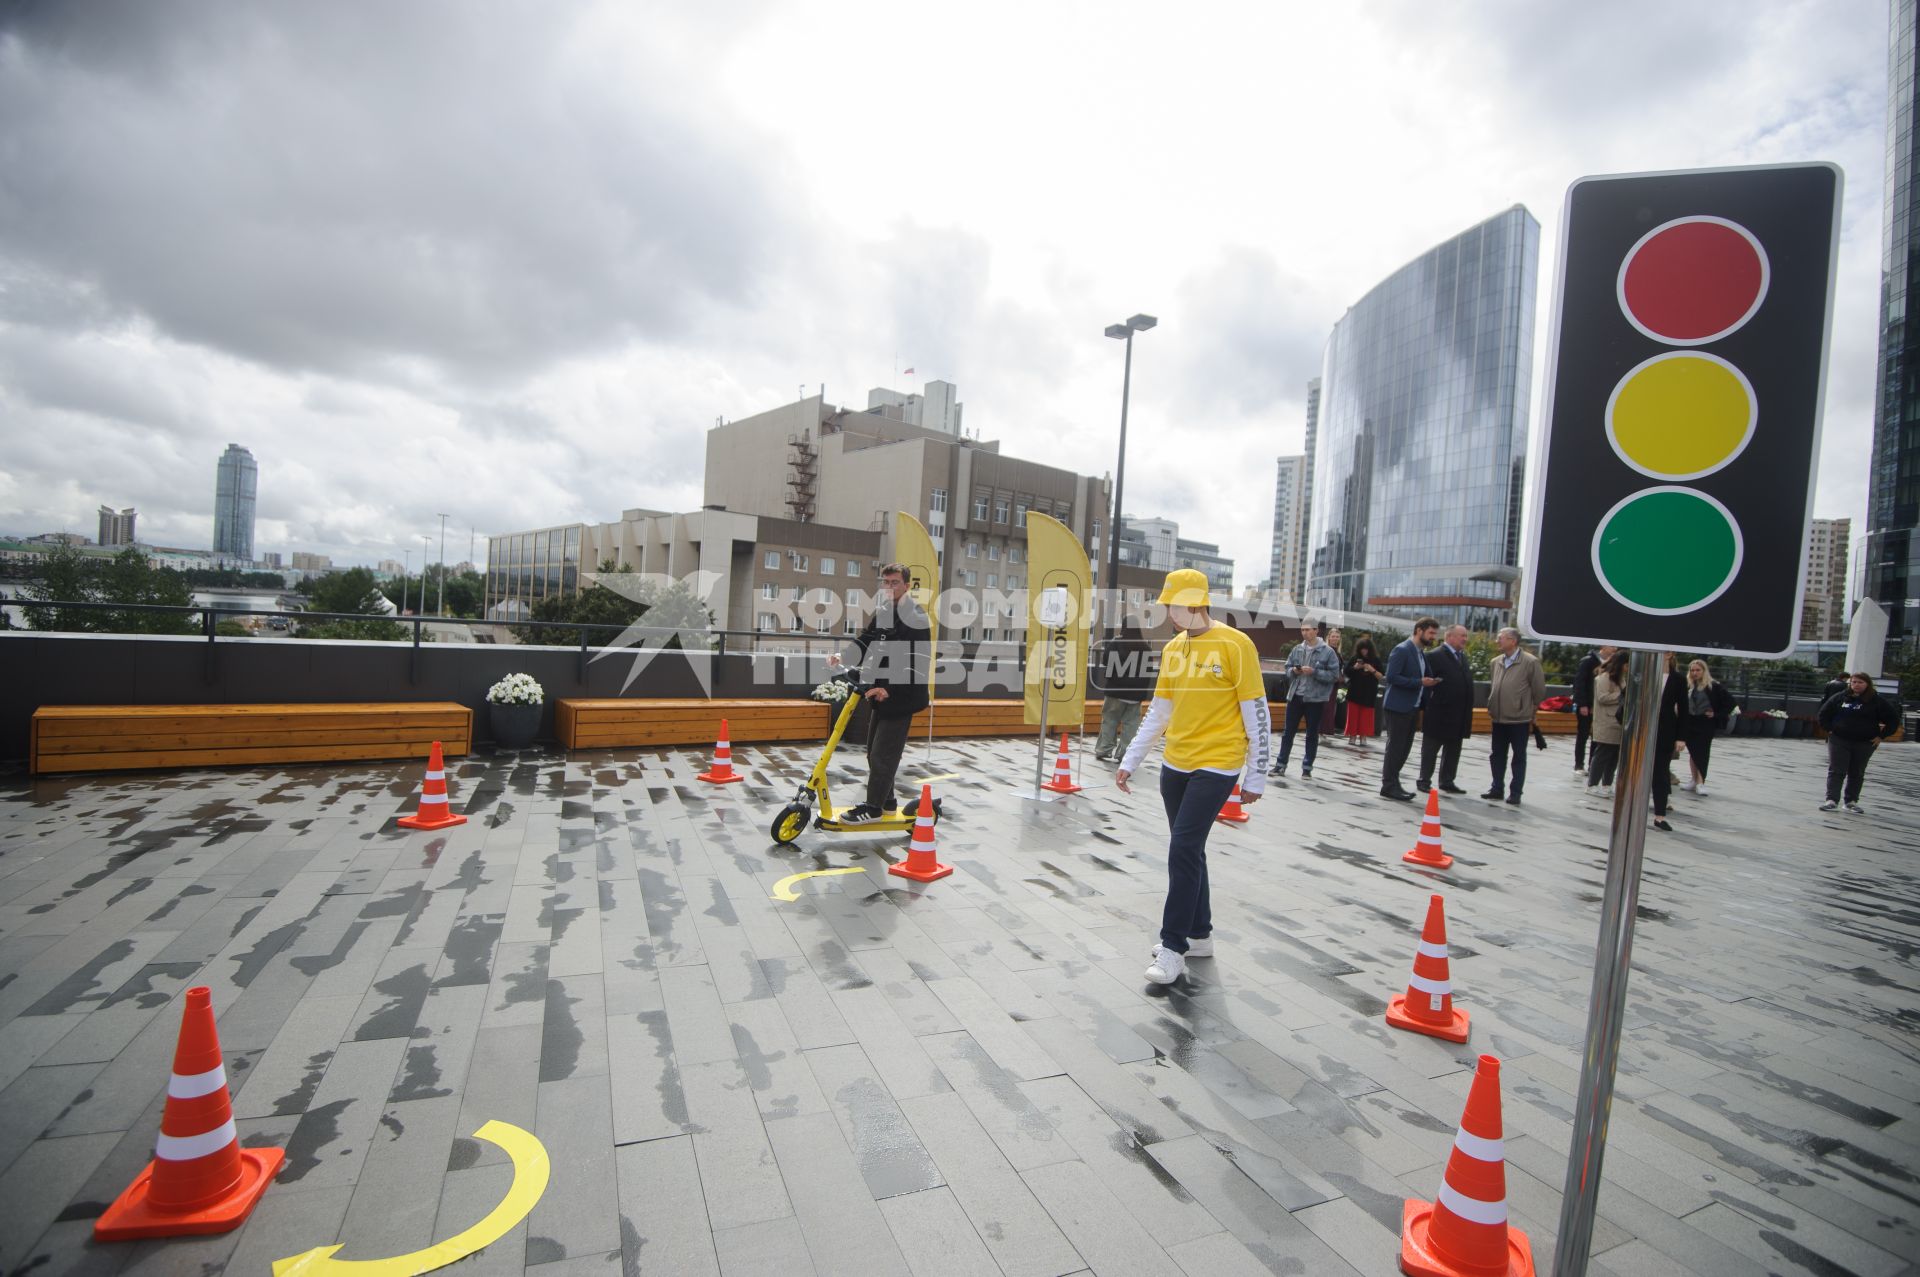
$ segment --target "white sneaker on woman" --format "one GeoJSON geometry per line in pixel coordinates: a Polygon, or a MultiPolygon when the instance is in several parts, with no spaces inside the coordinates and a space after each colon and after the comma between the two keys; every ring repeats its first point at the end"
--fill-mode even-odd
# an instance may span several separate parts
{"type": "Polygon", "coordinates": [[[1709,791],[1704,782],[1695,787],[1695,794],[1700,797],[1704,797],[1709,795],[1709,791]]]}
{"type": "Polygon", "coordinates": [[[1185,961],[1183,955],[1162,946],[1156,946],[1152,964],[1145,971],[1145,978],[1154,983],[1164,985],[1174,982],[1184,971],[1185,961]]]}
{"type": "Polygon", "coordinates": [[[1691,793],[1696,791],[1698,787],[1696,783],[1692,781],[1688,781],[1680,786],[1682,791],[1691,793]]]}

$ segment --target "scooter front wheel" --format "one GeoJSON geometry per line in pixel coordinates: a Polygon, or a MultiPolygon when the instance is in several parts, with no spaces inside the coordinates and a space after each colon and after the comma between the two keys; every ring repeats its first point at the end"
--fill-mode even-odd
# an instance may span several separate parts
{"type": "Polygon", "coordinates": [[[784,845],[792,843],[807,828],[811,815],[811,810],[808,806],[791,802],[779,812],[771,826],[770,833],[774,843],[784,845]]]}

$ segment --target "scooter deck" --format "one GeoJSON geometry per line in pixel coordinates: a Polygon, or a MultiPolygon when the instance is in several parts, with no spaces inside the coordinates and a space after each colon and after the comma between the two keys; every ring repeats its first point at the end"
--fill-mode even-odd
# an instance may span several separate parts
{"type": "Polygon", "coordinates": [[[896,817],[884,817],[845,825],[837,819],[822,816],[815,819],[815,827],[838,833],[883,832],[894,832],[911,830],[915,824],[915,817],[911,815],[903,815],[896,817]]]}

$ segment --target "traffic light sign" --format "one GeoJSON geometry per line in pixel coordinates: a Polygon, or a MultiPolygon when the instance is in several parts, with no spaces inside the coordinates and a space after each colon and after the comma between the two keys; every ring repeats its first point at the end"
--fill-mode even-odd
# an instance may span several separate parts
{"type": "Polygon", "coordinates": [[[1841,171],[1827,163],[1586,178],[1568,189],[1543,421],[1524,551],[1522,622],[1535,635],[1571,641],[1772,656],[1789,652],[1797,638],[1838,238],[1841,171]]]}

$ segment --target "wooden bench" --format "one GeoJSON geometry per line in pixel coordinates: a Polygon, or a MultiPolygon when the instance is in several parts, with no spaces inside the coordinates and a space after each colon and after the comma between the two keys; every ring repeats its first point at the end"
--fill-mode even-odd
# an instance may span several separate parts
{"type": "MultiPolygon", "coordinates": [[[[555,728],[562,747],[568,750],[713,744],[722,718],[728,720],[731,743],[823,741],[830,729],[834,708],[802,698],[717,700],[616,698],[612,699],[564,698],[555,700],[555,728]]],[[[937,699],[931,714],[935,737],[1026,735],[1038,729],[1025,723],[1021,700],[937,699]]],[[[1089,730],[1098,730],[1101,702],[1088,701],[1084,720],[1089,730]]],[[[915,722],[916,735],[925,735],[927,718],[924,714],[915,722]]]]}
{"type": "Polygon", "coordinates": [[[30,771],[40,773],[386,759],[425,759],[433,741],[439,740],[447,756],[465,755],[471,749],[472,713],[466,706],[451,702],[379,703],[42,706],[32,716],[30,740],[30,771]]]}

